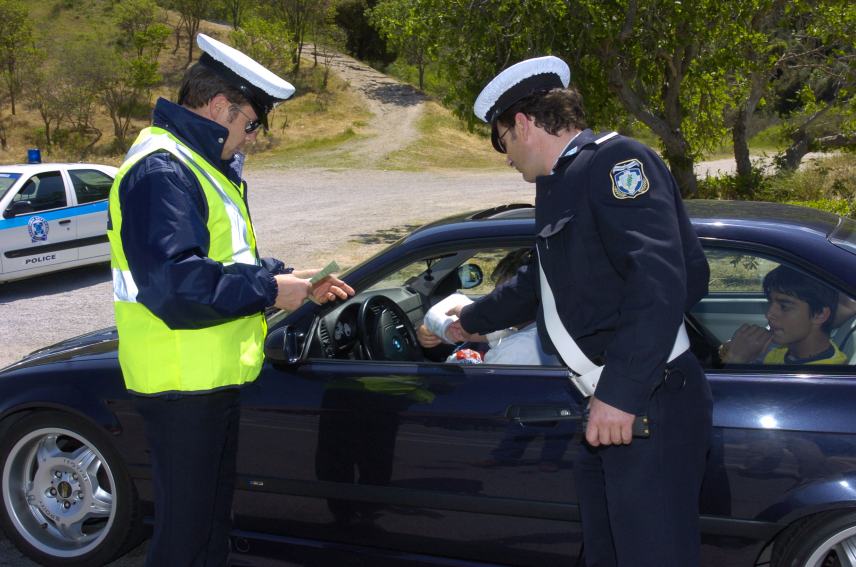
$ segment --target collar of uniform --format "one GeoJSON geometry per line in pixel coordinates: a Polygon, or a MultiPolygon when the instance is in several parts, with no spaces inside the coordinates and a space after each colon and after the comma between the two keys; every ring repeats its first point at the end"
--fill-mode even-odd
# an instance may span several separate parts
{"type": "Polygon", "coordinates": [[[551,169],[551,175],[555,170],[556,166],[560,160],[564,157],[569,157],[575,155],[579,149],[579,145],[575,143],[580,136],[584,131],[578,131],[576,135],[572,138],[561,152],[554,162],[553,166],[551,169]]]}
{"type": "Polygon", "coordinates": [[[180,138],[189,146],[234,181],[234,169],[230,166],[234,158],[227,160],[221,160],[222,149],[229,133],[226,128],[209,119],[202,117],[187,109],[163,98],[159,98],[155,106],[153,114],[153,125],[164,129],[180,138]]]}
{"type": "Polygon", "coordinates": [[[568,144],[555,162],[551,171],[551,175],[557,171],[563,166],[570,162],[573,157],[577,155],[580,149],[586,145],[592,143],[596,140],[596,136],[591,129],[585,129],[577,134],[568,144]]]}

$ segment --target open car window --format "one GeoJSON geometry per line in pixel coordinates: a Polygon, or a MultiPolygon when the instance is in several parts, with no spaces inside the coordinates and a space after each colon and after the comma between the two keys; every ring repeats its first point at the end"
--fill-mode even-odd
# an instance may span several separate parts
{"type": "Polygon", "coordinates": [[[691,315],[708,334],[707,340],[714,343],[718,356],[704,363],[716,367],[730,367],[748,365],[772,368],[812,366],[812,372],[822,372],[823,368],[856,365],[856,300],[813,275],[780,260],[743,250],[710,248],[706,251],[711,271],[709,294],[693,308],[691,315]]]}

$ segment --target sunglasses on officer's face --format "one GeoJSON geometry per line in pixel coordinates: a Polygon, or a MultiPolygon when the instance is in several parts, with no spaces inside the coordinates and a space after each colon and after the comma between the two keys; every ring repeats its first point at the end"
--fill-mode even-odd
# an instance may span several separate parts
{"type": "Polygon", "coordinates": [[[240,109],[240,107],[234,106],[234,108],[248,120],[244,128],[245,133],[249,134],[255,131],[262,126],[262,121],[258,118],[254,120],[250,118],[247,114],[240,109]]]}

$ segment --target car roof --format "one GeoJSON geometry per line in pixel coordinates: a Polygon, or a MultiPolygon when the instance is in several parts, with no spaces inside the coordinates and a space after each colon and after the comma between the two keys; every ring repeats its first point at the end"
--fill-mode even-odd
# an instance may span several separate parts
{"type": "Polygon", "coordinates": [[[53,162],[55,163],[23,164],[0,165],[0,172],[5,173],[15,173],[24,174],[55,170],[59,168],[83,168],[92,167],[116,172],[117,168],[109,165],[89,163],[71,163],[53,162]]]}
{"type": "MultiPolygon", "coordinates": [[[[804,207],[777,203],[744,201],[728,201],[693,199],[684,201],[688,213],[697,229],[701,226],[723,224],[744,224],[748,225],[774,223],[780,226],[809,230],[825,237],[837,229],[842,221],[840,216],[820,210],[804,207]]],[[[457,214],[420,227],[414,233],[435,227],[470,221],[521,220],[535,220],[535,210],[533,205],[525,203],[515,203],[473,212],[457,214]]]]}
{"type": "MultiPolygon", "coordinates": [[[[783,253],[791,260],[808,269],[821,269],[851,291],[856,289],[856,270],[852,269],[856,261],[856,246],[853,235],[856,231],[856,221],[830,213],[805,207],[766,202],[701,200],[690,199],[683,202],[700,238],[710,243],[750,244],[756,249],[766,249],[783,253]]],[[[479,239],[497,237],[533,237],[535,212],[532,204],[511,204],[484,210],[454,215],[426,225],[416,230],[402,240],[419,246],[440,240],[461,239],[479,239]]]]}

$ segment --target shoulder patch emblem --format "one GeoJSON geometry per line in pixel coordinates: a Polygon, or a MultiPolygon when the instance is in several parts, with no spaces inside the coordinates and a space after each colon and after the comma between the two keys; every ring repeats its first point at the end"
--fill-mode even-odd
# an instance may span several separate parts
{"type": "Polygon", "coordinates": [[[614,165],[610,173],[613,195],[618,199],[622,199],[635,198],[647,192],[650,186],[649,182],[644,172],[643,164],[637,159],[630,159],[614,165]]]}

